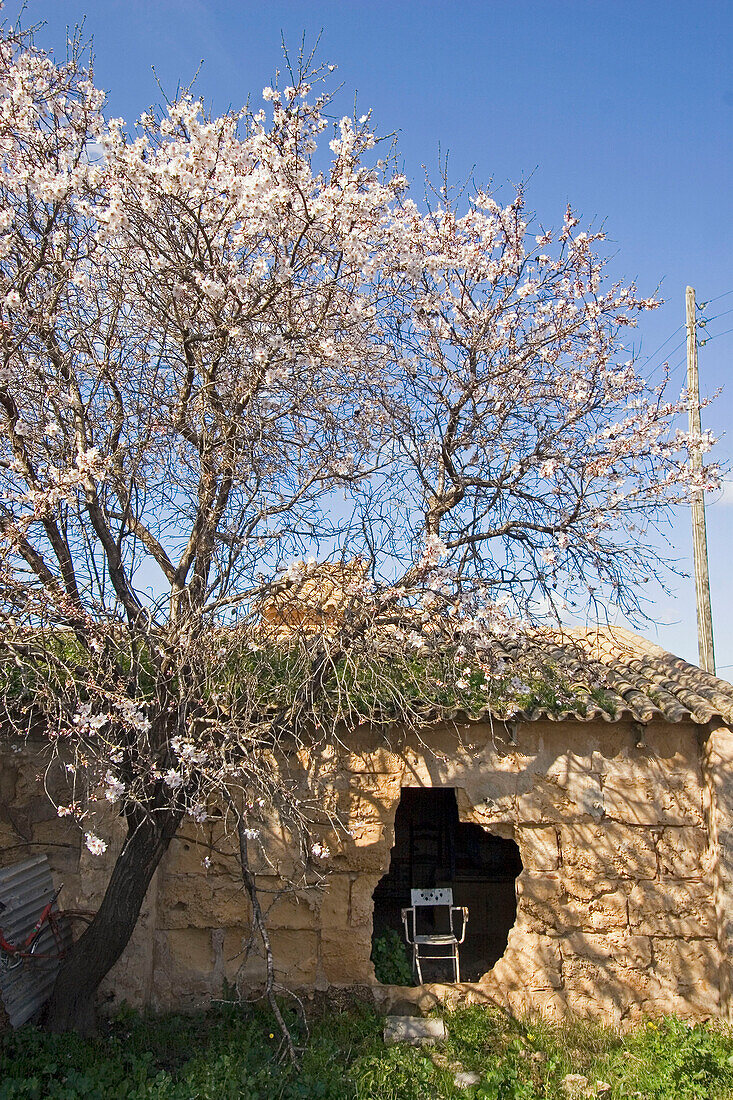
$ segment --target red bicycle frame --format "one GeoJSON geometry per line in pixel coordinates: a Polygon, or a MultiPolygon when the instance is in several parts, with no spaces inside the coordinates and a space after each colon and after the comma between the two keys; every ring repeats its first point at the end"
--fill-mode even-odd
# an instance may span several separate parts
{"type": "MultiPolygon", "coordinates": [[[[30,933],[21,944],[13,944],[6,940],[0,929],[0,965],[6,969],[13,969],[25,959],[61,959],[66,954],[73,939],[73,932],[83,925],[87,927],[94,917],[94,913],[78,910],[52,911],[63,887],[63,883],[55,892],[45,907],[30,933]],[[45,925],[49,925],[56,944],[56,951],[52,953],[38,951],[41,933],[45,925]]],[[[0,902],[0,911],[7,907],[0,902]]]]}

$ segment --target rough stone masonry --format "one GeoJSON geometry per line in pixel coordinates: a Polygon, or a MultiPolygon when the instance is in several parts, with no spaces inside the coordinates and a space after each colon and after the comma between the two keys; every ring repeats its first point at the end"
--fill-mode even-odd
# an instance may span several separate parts
{"type": "MultiPolygon", "coordinates": [[[[515,1012],[593,1015],[622,1024],[644,1014],[677,1013],[684,1017],[730,1016],[733,944],[733,688],[643,642],[642,656],[624,657],[622,703],[614,712],[553,720],[542,714],[518,715],[514,723],[457,720],[400,737],[365,728],[340,751],[331,748],[306,763],[320,774],[347,829],[322,835],[331,853],[325,886],[288,890],[293,853],[276,823],[266,824],[254,865],[265,902],[279,981],[302,990],[368,985],[383,1003],[396,996],[418,998],[424,991],[390,990],[377,984],[370,960],[374,888],[389,868],[396,809],[404,786],[448,787],[456,791],[460,819],[517,842],[523,867],[516,881],[517,911],[504,956],[479,981],[456,987],[430,987],[437,996],[496,1002],[515,1012]]],[[[252,952],[243,964],[243,951],[250,939],[250,915],[230,841],[217,820],[198,827],[188,824],[175,839],[150,887],[135,935],[102,990],[106,1000],[163,1008],[193,1008],[221,995],[225,980],[253,990],[262,979],[263,958],[252,952]]],[[[102,858],[85,851],[75,825],[58,818],[45,790],[43,742],[3,743],[0,758],[0,857],[4,865],[46,850],[57,881],[64,881],[64,905],[94,908],[100,901],[123,831],[110,806],[99,828],[110,844],[102,858]]]]}

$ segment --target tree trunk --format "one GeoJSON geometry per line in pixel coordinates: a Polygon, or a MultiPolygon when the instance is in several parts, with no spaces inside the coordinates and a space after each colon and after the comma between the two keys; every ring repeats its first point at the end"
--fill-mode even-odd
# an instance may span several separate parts
{"type": "Polygon", "coordinates": [[[158,812],[154,818],[128,817],[128,835],[116,862],[98,913],[87,930],[74,946],[62,964],[43,1020],[48,1030],[58,1033],[74,1030],[87,1035],[94,1033],[96,1023],[95,994],[101,982],[123,952],[134,930],[146,892],[155,871],[178,827],[182,816],[180,812],[167,809],[158,812]]]}

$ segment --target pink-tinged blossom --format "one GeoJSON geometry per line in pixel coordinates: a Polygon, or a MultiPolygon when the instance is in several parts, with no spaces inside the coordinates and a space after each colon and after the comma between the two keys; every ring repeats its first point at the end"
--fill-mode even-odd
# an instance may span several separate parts
{"type": "Polygon", "coordinates": [[[74,716],[73,721],[74,725],[80,734],[93,736],[98,734],[101,729],[109,723],[109,716],[105,714],[92,714],[92,703],[85,703],[80,706],[79,710],[74,716]]]}
{"type": "Polygon", "coordinates": [[[112,772],[108,770],[105,776],[104,782],[105,786],[104,795],[107,800],[114,803],[119,800],[124,796],[126,789],[125,784],[112,772]]]}
{"type": "Polygon", "coordinates": [[[107,843],[102,839],[92,833],[86,833],[84,838],[86,847],[92,855],[102,855],[107,849],[107,843]]]}
{"type": "Polygon", "coordinates": [[[125,700],[117,704],[117,709],[121,719],[128,727],[141,733],[147,733],[151,727],[151,723],[144,713],[133,700],[125,700]]]}

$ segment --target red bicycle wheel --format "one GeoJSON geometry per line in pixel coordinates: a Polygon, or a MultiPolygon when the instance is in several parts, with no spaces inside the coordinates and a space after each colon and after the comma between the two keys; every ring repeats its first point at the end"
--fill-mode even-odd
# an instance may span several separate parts
{"type": "Polygon", "coordinates": [[[48,927],[44,924],[28,950],[28,956],[38,960],[63,959],[72,946],[80,937],[92,921],[96,914],[81,910],[65,910],[49,914],[48,927]]]}

